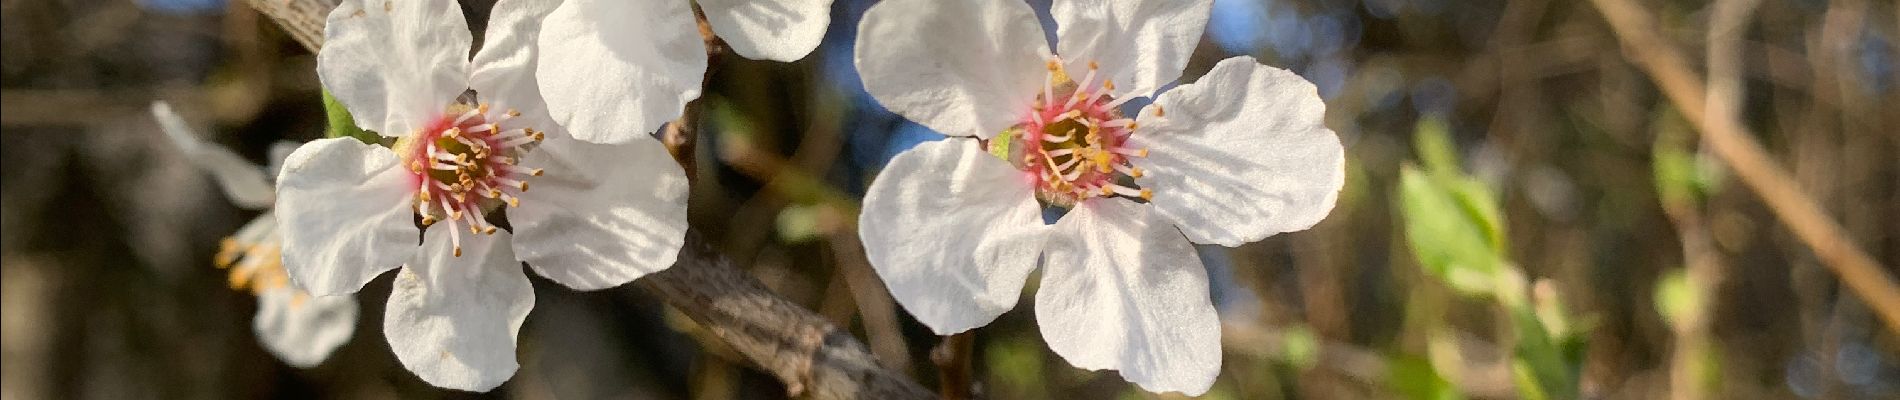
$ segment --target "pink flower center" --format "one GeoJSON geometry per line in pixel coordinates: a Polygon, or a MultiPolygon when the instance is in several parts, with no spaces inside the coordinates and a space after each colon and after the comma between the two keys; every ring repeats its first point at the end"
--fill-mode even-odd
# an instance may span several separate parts
{"type": "Polygon", "coordinates": [[[1082,200],[1095,197],[1120,196],[1145,200],[1152,198],[1152,190],[1135,185],[1133,181],[1143,175],[1142,170],[1131,165],[1130,157],[1146,157],[1147,150],[1128,147],[1127,139],[1135,133],[1138,126],[1133,119],[1124,117],[1118,107],[1127,99],[1115,99],[1109,94],[1114,88],[1114,83],[1105,79],[1097,85],[1098,65],[1092,61],[1081,82],[1072,80],[1057,59],[1048,62],[1049,73],[1042,92],[1034,102],[1034,107],[1012,131],[1019,133],[1010,147],[1022,149],[1010,153],[1011,162],[1030,175],[1036,186],[1039,200],[1056,206],[1069,207],[1082,200]]]}
{"type": "Polygon", "coordinates": [[[483,217],[504,203],[510,207],[519,206],[519,194],[528,190],[527,178],[542,175],[542,170],[517,166],[521,158],[545,137],[544,133],[509,121],[520,114],[512,110],[493,114],[488,104],[472,106],[458,102],[422,129],[396,143],[397,152],[405,156],[405,163],[414,177],[415,207],[424,228],[440,221],[450,224],[455,257],[461,255],[459,226],[465,222],[471,234],[493,234],[497,228],[483,217]]]}

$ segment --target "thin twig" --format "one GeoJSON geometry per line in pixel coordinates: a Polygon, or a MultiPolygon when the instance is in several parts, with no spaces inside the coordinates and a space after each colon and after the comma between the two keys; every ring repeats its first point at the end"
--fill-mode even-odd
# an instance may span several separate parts
{"type": "MultiPolygon", "coordinates": [[[[733,265],[731,260],[713,249],[691,230],[675,267],[639,279],[636,286],[656,294],[710,331],[753,364],[780,379],[794,396],[801,394],[820,399],[932,399],[932,393],[903,375],[880,367],[863,344],[822,317],[774,293],[733,265]]],[[[251,5],[275,21],[294,38],[314,52],[321,48],[325,16],[335,3],[322,0],[250,0],[251,5]]]]}
{"type": "Polygon", "coordinates": [[[1655,18],[1632,0],[1593,0],[1623,44],[1628,57],[1648,73],[1662,91],[1697,129],[1708,148],[1735,172],[1736,176],[1766,203],[1773,212],[1848,288],[1874,311],[1892,332],[1900,333],[1900,287],[1879,263],[1857,246],[1851,237],[1802,191],[1796,183],[1753,138],[1753,134],[1735,116],[1709,115],[1703,80],[1693,71],[1680,51],[1656,34],[1655,18]]]}
{"type": "Polygon", "coordinates": [[[942,341],[931,353],[931,359],[939,369],[941,397],[946,400],[964,400],[973,398],[973,385],[971,360],[974,346],[974,331],[966,331],[944,337],[942,341]]]}

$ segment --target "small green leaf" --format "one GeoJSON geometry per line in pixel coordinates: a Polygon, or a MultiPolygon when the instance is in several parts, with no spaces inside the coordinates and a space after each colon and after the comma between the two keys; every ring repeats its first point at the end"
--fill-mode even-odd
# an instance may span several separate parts
{"type": "Polygon", "coordinates": [[[1435,179],[1411,165],[1401,167],[1400,202],[1406,238],[1419,264],[1432,276],[1467,295],[1487,295],[1494,289],[1495,277],[1505,260],[1487,228],[1483,212],[1472,212],[1484,208],[1469,206],[1475,202],[1463,199],[1484,196],[1479,193],[1460,195],[1440,185],[1443,180],[1435,179]]]}
{"type": "Polygon", "coordinates": [[[356,126],[352,116],[345,106],[328,91],[324,89],[322,96],[328,127],[326,131],[326,137],[330,138],[343,137],[352,137],[369,144],[379,144],[382,139],[379,135],[356,126]]]}
{"type": "Polygon", "coordinates": [[[1414,147],[1420,160],[1426,169],[1434,173],[1459,171],[1460,162],[1450,136],[1448,127],[1441,119],[1429,118],[1419,122],[1415,127],[1414,138],[1414,147]]]}
{"type": "Polygon", "coordinates": [[[1516,345],[1513,365],[1514,375],[1518,375],[1520,395],[1527,398],[1570,400],[1578,397],[1577,376],[1580,364],[1566,362],[1566,352],[1544,326],[1531,308],[1526,306],[1510,309],[1516,335],[1516,345]]]}
{"type": "Polygon", "coordinates": [[[1454,386],[1434,369],[1428,361],[1412,357],[1395,357],[1387,361],[1388,379],[1387,385],[1395,392],[1406,398],[1416,400],[1459,400],[1465,398],[1454,386]]]}

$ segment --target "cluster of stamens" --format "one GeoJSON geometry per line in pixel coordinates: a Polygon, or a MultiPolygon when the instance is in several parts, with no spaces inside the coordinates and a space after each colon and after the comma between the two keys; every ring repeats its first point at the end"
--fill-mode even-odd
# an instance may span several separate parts
{"type": "MultiPolygon", "coordinates": [[[[218,253],[214,257],[214,262],[217,267],[228,270],[228,283],[232,289],[247,290],[254,295],[261,295],[270,290],[288,286],[289,279],[281,260],[281,240],[277,233],[276,219],[266,215],[246,225],[235,234],[222,240],[218,253]]],[[[297,301],[303,300],[298,296],[297,301]]]]}
{"type": "Polygon", "coordinates": [[[1115,86],[1109,78],[1096,83],[1099,66],[1091,60],[1087,72],[1080,81],[1071,80],[1059,60],[1047,61],[1048,78],[1031,111],[1015,129],[1020,133],[1019,152],[1012,151],[1011,160],[1017,167],[1031,174],[1036,182],[1038,198],[1046,203],[1067,208],[1087,198],[1117,196],[1146,200],[1153,198],[1152,190],[1134,185],[1133,180],[1142,176],[1144,172],[1130,163],[1130,157],[1146,157],[1148,150],[1128,147],[1127,140],[1139,128],[1134,119],[1124,117],[1118,108],[1129,98],[1117,99],[1110,95],[1115,86]]]}
{"type": "Polygon", "coordinates": [[[463,224],[473,234],[494,234],[497,228],[485,219],[486,213],[504,204],[513,207],[520,205],[519,194],[528,190],[527,177],[542,175],[542,170],[517,165],[524,154],[546,137],[544,133],[527,127],[511,127],[509,121],[520,114],[513,110],[491,114],[489,104],[469,105],[459,103],[452,106],[445,115],[397,144],[399,153],[408,155],[406,162],[415,179],[415,208],[424,228],[440,221],[449,224],[454,255],[461,256],[460,233],[463,224]]]}

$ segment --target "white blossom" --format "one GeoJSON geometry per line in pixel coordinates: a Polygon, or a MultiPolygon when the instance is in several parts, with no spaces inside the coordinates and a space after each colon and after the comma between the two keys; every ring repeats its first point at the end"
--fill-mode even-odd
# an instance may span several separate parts
{"type": "Polygon", "coordinates": [[[181,117],[174,113],[167,103],[155,102],[151,109],[164,134],[192,162],[212,174],[228,197],[242,208],[265,211],[222,242],[214,261],[218,267],[227,269],[231,288],[248,290],[259,299],[257,312],[253,320],[253,329],[266,350],[292,366],[306,368],[316,366],[352,337],[358,320],[359,306],[352,296],[314,297],[289,282],[281,260],[281,240],[274,215],[269,209],[275,196],[266,174],[276,169],[283,158],[282,146],[273,147],[272,164],[269,168],[254,165],[230,150],[202,141],[181,117]]]}
{"type": "MultiPolygon", "coordinates": [[[[604,143],[622,143],[640,138],[680,115],[683,105],[699,96],[707,66],[706,48],[694,15],[693,3],[686,0],[630,1],[622,0],[567,0],[549,15],[539,41],[546,61],[537,74],[553,117],[581,140],[604,143]]],[[[749,58],[790,62],[803,58],[819,45],[828,25],[831,0],[698,0],[708,25],[736,54],[749,58]]]]}
{"type": "Polygon", "coordinates": [[[1264,66],[1247,56],[1223,60],[1198,81],[1159,94],[1151,105],[1125,116],[1125,101],[1146,97],[1180,76],[1209,16],[1209,0],[1055,0],[1052,9],[1057,28],[1057,51],[1052,54],[1031,8],[1018,0],[886,0],[866,11],[858,37],[856,63],[871,95],[894,112],[950,137],[946,140],[924,143],[893,158],[868,191],[859,224],[869,258],[902,307],[941,335],[980,327],[1014,306],[1028,273],[1043,266],[1034,305],[1042,336],[1055,352],[1082,369],[1114,369],[1146,390],[1202,394],[1211,386],[1221,362],[1219,321],[1209,298],[1207,276],[1192,243],[1234,246],[1313,226],[1331,211],[1343,182],[1343,149],[1336,135],[1323,125],[1324,106],[1312,84],[1288,71],[1264,66]],[[1044,205],[1068,209],[1055,224],[1044,224],[1040,211],[1044,205]]]}
{"type": "Polygon", "coordinates": [[[351,111],[357,125],[395,140],[392,148],[345,138],[320,139],[295,150],[280,173],[277,210],[282,227],[284,261],[292,279],[318,295],[351,293],[386,271],[400,267],[383,319],[385,335],[401,363],[431,385],[484,392],[506,381],[518,369],[514,343],[535,298],[521,264],[573,290],[596,290],[616,286],[671,266],[684,240],[686,177],[657,140],[634,140],[619,144],[596,144],[576,140],[550,118],[536,79],[536,68],[565,60],[541,58],[536,45],[543,18],[559,4],[552,0],[500,0],[492,9],[483,47],[470,59],[471,33],[454,0],[347,0],[330,14],[318,63],[319,79],[351,111]],[[498,228],[504,209],[509,230],[498,228]]]}

